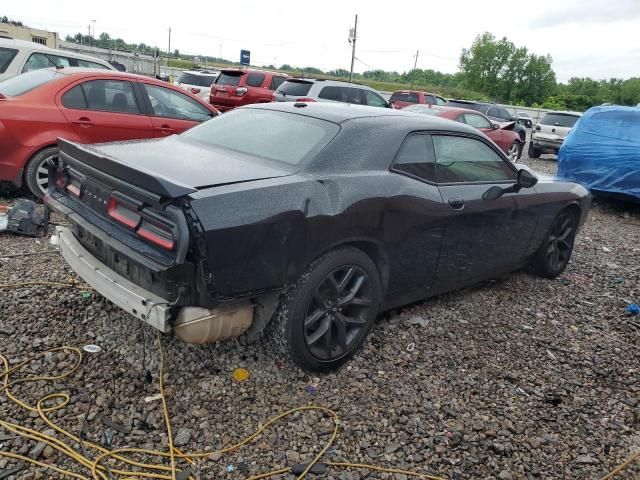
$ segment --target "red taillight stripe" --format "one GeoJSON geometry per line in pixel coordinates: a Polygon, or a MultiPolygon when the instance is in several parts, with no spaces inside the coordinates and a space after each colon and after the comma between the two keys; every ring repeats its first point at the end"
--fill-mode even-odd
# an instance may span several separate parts
{"type": "MultiPolygon", "coordinates": [[[[167,250],[172,250],[175,244],[173,238],[169,239],[156,234],[153,232],[141,226],[137,231],[138,236],[151,242],[167,250]]],[[[166,232],[170,234],[170,232],[166,232]]]]}
{"type": "Polygon", "coordinates": [[[116,198],[112,197],[108,200],[107,208],[107,212],[110,217],[119,222],[131,228],[135,229],[140,224],[141,216],[136,211],[119,202],[116,198]]]}
{"type": "Polygon", "coordinates": [[[70,185],[67,185],[66,190],[70,193],[76,196],[76,197],[80,197],[80,188],[77,186],[72,184],[68,184],[70,185]]]}

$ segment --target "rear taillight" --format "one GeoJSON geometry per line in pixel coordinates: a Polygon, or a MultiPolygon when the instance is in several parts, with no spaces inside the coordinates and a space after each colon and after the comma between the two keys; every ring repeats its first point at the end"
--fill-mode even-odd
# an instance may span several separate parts
{"type": "Polygon", "coordinates": [[[144,219],[137,231],[138,236],[166,250],[171,250],[174,248],[175,244],[173,233],[169,227],[144,219]]]}
{"type": "Polygon", "coordinates": [[[190,87],[190,92],[194,94],[196,94],[200,93],[201,89],[200,88],[196,88],[192,87],[191,89],[190,87]]]}
{"type": "Polygon", "coordinates": [[[117,198],[112,196],[107,203],[107,212],[108,216],[120,223],[130,228],[135,229],[140,224],[141,216],[135,207],[128,205],[117,198]]]}
{"type": "Polygon", "coordinates": [[[248,92],[248,88],[244,87],[237,87],[236,90],[236,95],[239,96],[243,96],[248,92]]]}
{"type": "Polygon", "coordinates": [[[294,101],[299,102],[315,102],[315,99],[306,97],[300,97],[302,98],[298,98],[294,101]]]}

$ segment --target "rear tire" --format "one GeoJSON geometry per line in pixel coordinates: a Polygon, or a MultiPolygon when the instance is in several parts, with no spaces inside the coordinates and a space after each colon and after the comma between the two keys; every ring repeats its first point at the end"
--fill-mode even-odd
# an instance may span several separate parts
{"type": "Polygon", "coordinates": [[[362,346],[375,321],[378,311],[381,294],[381,286],[377,269],[373,261],[362,251],[352,247],[344,247],[325,254],[312,262],[294,285],[284,294],[268,328],[268,333],[278,353],[306,371],[325,372],[336,369],[355,354],[362,346]]]}
{"type": "Polygon", "coordinates": [[[542,152],[538,149],[536,149],[530,142],[528,149],[528,154],[529,158],[531,158],[535,159],[540,157],[541,153],[542,152]]]}
{"type": "Polygon", "coordinates": [[[532,272],[540,276],[547,278],[554,278],[561,274],[566,268],[569,262],[572,252],[574,244],[577,226],[576,216],[570,210],[563,210],[555,218],[545,239],[531,260],[529,267],[532,272]]]}
{"type": "Polygon", "coordinates": [[[48,147],[35,154],[29,161],[26,166],[24,175],[25,179],[25,183],[29,190],[37,197],[41,199],[45,196],[48,183],[48,172],[47,163],[50,158],[57,162],[58,160],[58,147],[48,147]]]}

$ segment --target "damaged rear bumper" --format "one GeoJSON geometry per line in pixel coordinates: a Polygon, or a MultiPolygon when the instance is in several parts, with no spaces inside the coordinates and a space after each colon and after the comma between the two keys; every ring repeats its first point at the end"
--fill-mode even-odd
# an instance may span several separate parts
{"type": "Polygon", "coordinates": [[[178,337],[189,343],[208,343],[240,336],[253,325],[255,304],[248,299],[229,302],[212,309],[195,306],[185,306],[172,308],[171,302],[133,283],[107,266],[94,256],[76,239],[71,230],[57,226],[56,232],[61,253],[67,262],[80,277],[104,297],[122,309],[164,333],[168,333],[173,330],[178,337]]]}
{"type": "Polygon", "coordinates": [[[71,231],[67,228],[57,227],[56,231],[59,238],[59,244],[61,252],[66,261],[81,278],[103,296],[114,304],[148,324],[165,333],[171,330],[170,319],[171,315],[169,301],[158,296],[140,287],[107,267],[97,259],[76,239],[71,231]]]}

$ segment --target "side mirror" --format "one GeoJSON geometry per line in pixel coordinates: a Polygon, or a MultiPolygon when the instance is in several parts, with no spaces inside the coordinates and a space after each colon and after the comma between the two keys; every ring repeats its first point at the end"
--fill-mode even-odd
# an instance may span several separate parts
{"type": "Polygon", "coordinates": [[[492,129],[495,130],[499,129],[500,127],[501,126],[497,123],[492,123],[492,129]]]}
{"type": "Polygon", "coordinates": [[[519,169],[517,176],[517,185],[523,188],[530,188],[537,184],[538,178],[532,173],[528,170],[524,169],[519,169]]]}

